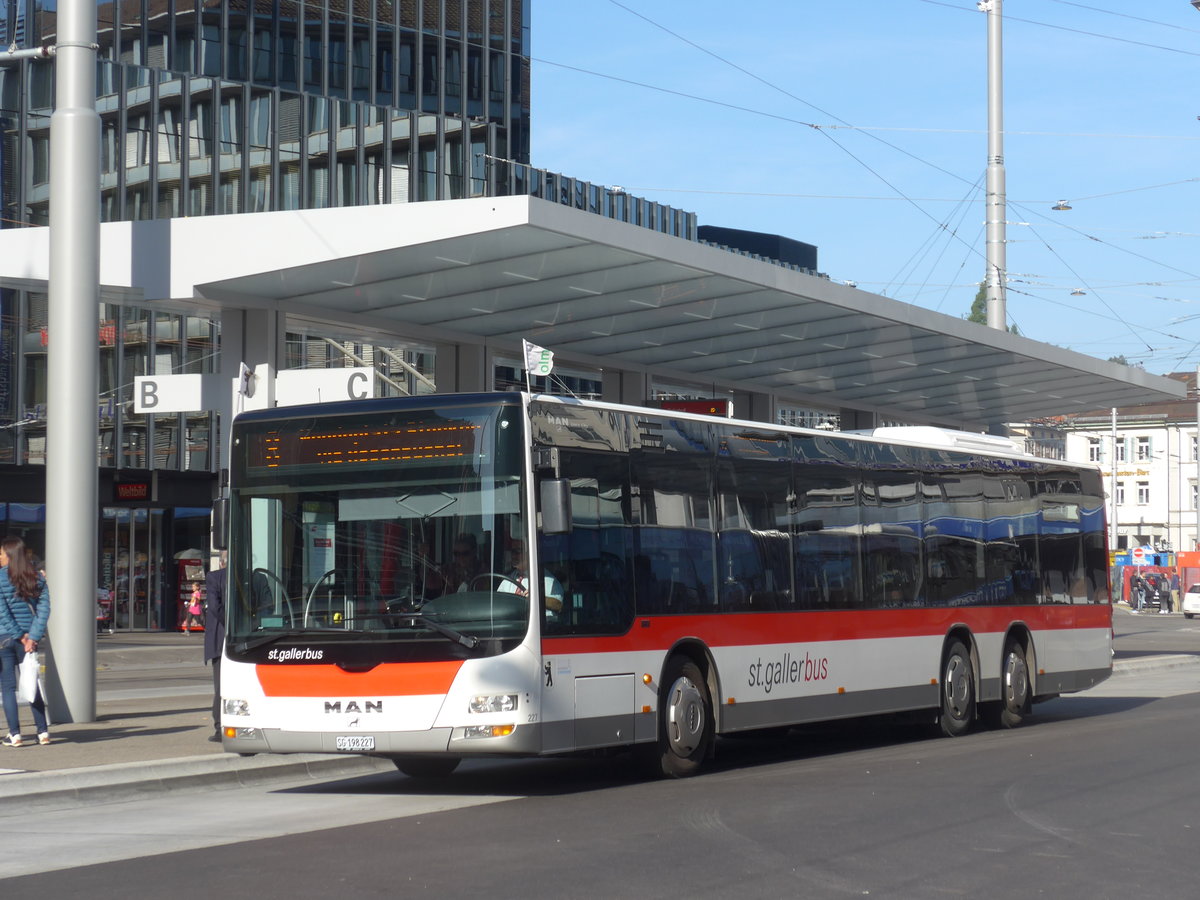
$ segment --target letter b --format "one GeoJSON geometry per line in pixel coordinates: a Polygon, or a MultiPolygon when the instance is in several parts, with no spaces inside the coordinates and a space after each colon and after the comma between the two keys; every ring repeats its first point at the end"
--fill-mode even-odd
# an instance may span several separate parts
{"type": "Polygon", "coordinates": [[[140,407],[143,409],[152,409],[158,406],[158,400],[157,393],[158,385],[156,381],[144,380],[140,382],[140,407]]]}

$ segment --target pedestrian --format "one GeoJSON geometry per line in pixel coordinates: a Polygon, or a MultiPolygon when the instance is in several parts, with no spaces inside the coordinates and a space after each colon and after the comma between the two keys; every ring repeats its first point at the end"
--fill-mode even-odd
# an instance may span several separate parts
{"type": "Polygon", "coordinates": [[[1180,593],[1180,579],[1177,571],[1171,573],[1169,584],[1169,605],[1168,609],[1172,612],[1179,607],[1180,593]]]}
{"type": "Polygon", "coordinates": [[[185,609],[184,633],[189,635],[192,628],[202,628],[203,624],[201,620],[203,613],[202,607],[203,595],[199,581],[193,581],[190,599],[185,609]]]}
{"type": "MultiPolygon", "coordinates": [[[[50,598],[45,578],[40,575],[28,557],[24,543],[20,537],[10,536],[0,541],[0,690],[9,733],[0,742],[9,747],[22,747],[22,742],[17,695],[18,669],[26,654],[36,652],[45,635],[50,611],[50,598]]],[[[40,688],[30,704],[39,744],[46,745],[51,742],[44,702],[40,688]]]]}
{"type": "Polygon", "coordinates": [[[1131,584],[1134,602],[1134,608],[1133,612],[1138,613],[1142,611],[1145,602],[1146,588],[1144,580],[1138,575],[1134,574],[1131,584]]]}
{"type": "Polygon", "coordinates": [[[226,566],[227,562],[227,551],[221,550],[219,556],[219,567],[209,572],[206,578],[206,600],[204,606],[204,660],[212,666],[213,684],[213,702],[212,706],[213,732],[208,739],[213,742],[221,742],[220,691],[220,670],[225,634],[225,598],[227,582],[226,566]]]}

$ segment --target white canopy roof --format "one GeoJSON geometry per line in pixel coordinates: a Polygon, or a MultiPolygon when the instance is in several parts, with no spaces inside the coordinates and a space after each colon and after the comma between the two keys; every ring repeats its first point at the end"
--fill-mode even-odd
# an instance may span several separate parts
{"type": "MultiPolygon", "coordinates": [[[[881,411],[886,416],[948,423],[967,428],[1184,397],[1183,384],[753,259],[531,197],[504,197],[397,205],[105,224],[102,228],[102,276],[106,300],[163,300],[193,306],[274,307],[310,318],[409,335],[418,340],[486,342],[517,351],[522,337],[555,351],[559,361],[633,370],[722,388],[780,394],[812,405],[881,411]]],[[[0,231],[0,285],[31,286],[45,282],[45,228],[0,231]]]]}

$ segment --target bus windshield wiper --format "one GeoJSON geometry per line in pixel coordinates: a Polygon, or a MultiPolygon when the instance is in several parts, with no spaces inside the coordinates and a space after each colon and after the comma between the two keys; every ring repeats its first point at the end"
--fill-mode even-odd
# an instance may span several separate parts
{"type": "Polygon", "coordinates": [[[233,649],[237,652],[242,653],[287,638],[301,638],[311,635],[336,634],[340,635],[362,633],[358,630],[341,628],[316,628],[294,629],[283,630],[265,633],[234,645],[233,649]]]}
{"type": "Polygon", "coordinates": [[[402,617],[418,620],[431,630],[470,649],[475,648],[479,643],[479,638],[472,635],[467,635],[435,620],[418,611],[404,613],[402,617]]]}

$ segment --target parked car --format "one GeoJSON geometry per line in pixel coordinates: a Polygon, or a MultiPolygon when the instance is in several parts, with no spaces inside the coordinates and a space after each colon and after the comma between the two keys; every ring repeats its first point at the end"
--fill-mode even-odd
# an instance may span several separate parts
{"type": "Polygon", "coordinates": [[[1181,601],[1181,608],[1185,618],[1190,619],[1200,613],[1200,584],[1193,584],[1188,588],[1181,601]]]}

